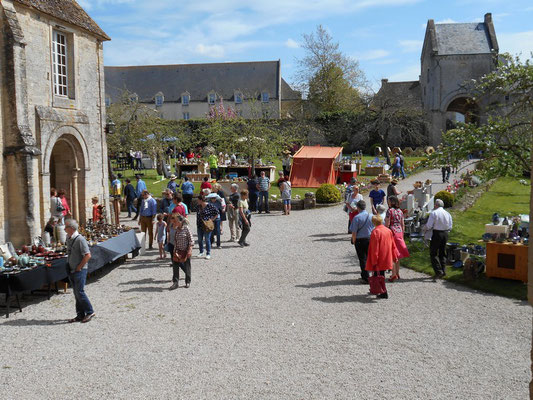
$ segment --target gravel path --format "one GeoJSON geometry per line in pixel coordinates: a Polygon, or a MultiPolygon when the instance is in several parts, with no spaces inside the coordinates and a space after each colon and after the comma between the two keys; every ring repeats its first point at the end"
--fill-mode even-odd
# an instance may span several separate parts
{"type": "Polygon", "coordinates": [[[481,293],[445,282],[433,282],[425,275],[402,269],[402,281],[389,285],[390,300],[378,300],[367,294],[368,286],[357,284],[358,268],[346,230],[346,216],[339,207],[294,212],[288,218],[278,213],[254,215],[249,247],[242,249],[228,242],[208,260],[193,259],[192,287],[169,292],[171,269],[152,252],[117,267],[88,285],[87,290],[98,316],[88,324],[65,324],[65,319],[73,316],[75,302],[71,293],[54,296],[51,301],[34,301],[8,319],[0,318],[0,392],[5,399],[49,399],[53,398],[114,399],[421,399],[523,399],[527,397],[530,365],[531,311],[527,303],[481,293]]]}

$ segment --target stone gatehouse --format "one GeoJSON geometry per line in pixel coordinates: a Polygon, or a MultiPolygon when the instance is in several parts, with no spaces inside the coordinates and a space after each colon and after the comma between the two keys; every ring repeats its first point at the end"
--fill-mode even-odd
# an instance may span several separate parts
{"type": "Polygon", "coordinates": [[[0,119],[0,143],[3,149],[3,160],[0,164],[1,185],[0,190],[0,242],[9,240],[16,244],[28,243],[33,237],[41,235],[43,227],[50,215],[50,187],[64,189],[74,217],[82,222],[90,216],[91,197],[96,196],[105,203],[108,197],[107,151],[105,133],[105,120],[103,41],[111,40],[74,0],[3,0],[0,4],[0,22],[2,26],[0,66],[1,70],[0,119]]]}

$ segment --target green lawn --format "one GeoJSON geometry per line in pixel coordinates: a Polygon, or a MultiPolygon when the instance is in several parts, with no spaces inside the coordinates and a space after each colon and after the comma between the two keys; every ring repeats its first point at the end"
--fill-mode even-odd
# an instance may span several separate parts
{"type": "MultiPolygon", "coordinates": [[[[144,174],[143,179],[147,185],[148,190],[157,197],[159,197],[168,184],[168,180],[159,181],[159,177],[155,169],[142,171],[144,174]]],[[[317,188],[292,188],[293,199],[298,194],[303,200],[306,192],[316,192],[317,188]]],[[[126,170],[124,171],[114,171],[122,174],[122,182],[126,178],[130,178],[135,187],[135,172],[132,170],[126,170]]],[[[405,157],[407,166],[411,165],[416,162],[424,160],[426,157],[405,157]]],[[[276,167],[276,171],[282,170],[282,164],[281,160],[273,160],[273,163],[276,167]]],[[[363,156],[363,168],[367,161],[374,159],[372,156],[363,156]]],[[[200,182],[193,182],[195,186],[195,193],[199,193],[200,189],[200,182]]],[[[364,173],[360,176],[369,178],[364,173]]],[[[174,159],[171,164],[174,165],[175,161],[174,159]]],[[[179,179],[178,183],[182,182],[179,179]]],[[[270,161],[269,159],[264,161],[270,161]]],[[[277,194],[275,191],[273,194],[277,194]]]]}
{"type": "MultiPolygon", "coordinates": [[[[450,235],[449,241],[464,244],[475,243],[477,244],[485,230],[485,224],[490,223],[493,213],[497,212],[502,216],[512,216],[520,214],[529,214],[529,197],[530,185],[521,185],[518,179],[508,178],[499,178],[487,193],[483,194],[471,208],[464,212],[451,211],[455,225],[450,235]]],[[[494,278],[487,278],[484,274],[475,281],[469,282],[463,280],[462,269],[454,269],[447,266],[447,280],[466,285],[473,288],[507,297],[525,300],[527,296],[527,285],[521,282],[494,278]]],[[[424,251],[412,252],[410,259],[402,261],[402,265],[425,273],[434,274],[429,259],[429,248],[424,251]]]]}

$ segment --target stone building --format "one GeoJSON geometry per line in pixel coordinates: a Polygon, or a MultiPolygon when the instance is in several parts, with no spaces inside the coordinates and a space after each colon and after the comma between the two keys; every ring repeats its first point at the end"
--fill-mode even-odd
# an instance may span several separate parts
{"type": "Polygon", "coordinates": [[[3,0],[0,4],[0,22],[2,26],[0,66],[1,93],[0,98],[1,127],[0,140],[3,151],[3,160],[0,164],[2,183],[0,187],[0,242],[9,240],[18,245],[29,242],[33,237],[41,235],[45,222],[50,216],[50,187],[61,188],[66,190],[73,217],[83,221],[90,216],[91,196],[98,196],[103,202],[108,198],[107,153],[105,134],[103,42],[110,39],[74,0],[3,0]]]}
{"type": "Polygon", "coordinates": [[[485,118],[481,111],[483,105],[474,103],[467,83],[495,70],[498,66],[499,49],[491,14],[487,12],[482,23],[451,23],[437,24],[432,20],[428,20],[421,57],[421,72],[419,80],[406,82],[390,82],[386,79],[382,80],[381,94],[388,94],[402,101],[407,98],[411,106],[422,109],[428,118],[430,126],[429,138],[430,144],[437,145],[441,142],[442,132],[453,126],[455,121],[482,122],[485,118]]]}
{"type": "Polygon", "coordinates": [[[211,107],[219,105],[222,98],[224,105],[231,107],[240,115],[245,118],[263,117],[268,118],[279,118],[283,115],[284,103],[288,106],[301,99],[300,93],[290,88],[281,75],[281,61],[264,61],[260,62],[245,62],[175,65],[111,67],[105,67],[106,87],[106,105],[120,101],[126,92],[132,99],[157,110],[163,118],[171,120],[186,120],[196,118],[205,118],[211,107]]]}

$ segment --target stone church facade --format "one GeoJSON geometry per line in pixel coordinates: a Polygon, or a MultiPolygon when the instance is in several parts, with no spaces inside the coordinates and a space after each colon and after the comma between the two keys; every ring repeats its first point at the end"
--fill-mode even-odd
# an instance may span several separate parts
{"type": "Polygon", "coordinates": [[[472,96],[467,83],[495,70],[498,66],[499,56],[499,48],[491,13],[486,13],[483,22],[437,24],[432,20],[428,20],[421,57],[421,73],[418,81],[400,82],[390,82],[386,79],[382,80],[381,94],[388,94],[398,99],[401,105],[407,98],[409,106],[423,110],[429,121],[429,143],[435,146],[441,142],[442,133],[454,125],[455,121],[482,122],[487,118],[482,112],[483,104],[477,104],[471,100],[472,96]]]}
{"type": "Polygon", "coordinates": [[[0,190],[0,242],[11,241],[16,244],[28,243],[34,236],[40,236],[50,213],[50,188],[65,189],[73,217],[83,222],[90,217],[91,197],[96,196],[105,203],[108,197],[107,151],[105,133],[105,120],[103,42],[110,39],[74,0],[3,0],[0,4],[0,22],[2,26],[0,66],[1,72],[0,116],[1,120],[0,144],[3,150],[3,160],[0,164],[1,185],[0,190]]]}

